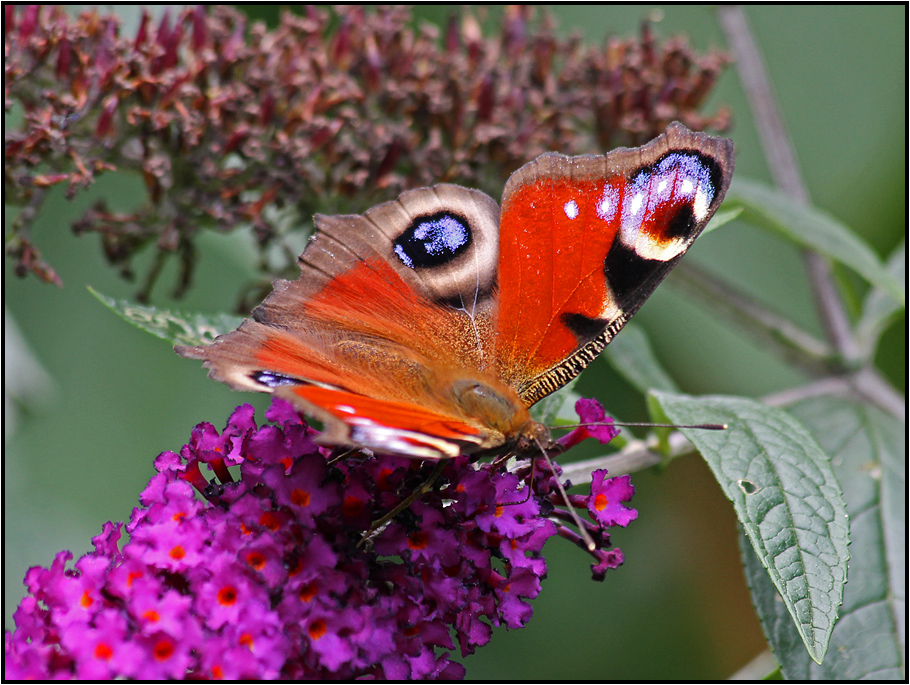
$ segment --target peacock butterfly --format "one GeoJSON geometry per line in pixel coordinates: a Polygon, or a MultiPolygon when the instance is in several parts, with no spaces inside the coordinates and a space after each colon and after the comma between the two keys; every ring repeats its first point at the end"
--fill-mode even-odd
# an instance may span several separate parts
{"type": "Polygon", "coordinates": [[[302,272],[296,282],[277,281],[271,294],[238,329],[203,347],[176,347],[180,355],[204,360],[211,376],[239,390],[271,392],[325,423],[324,442],[425,459],[442,459],[464,454],[529,450],[534,441],[552,446],[547,429],[531,418],[528,408],[578,375],[601,352],[689,248],[721,203],[734,170],[733,141],[693,132],[674,122],[666,132],[642,147],[574,157],[548,152],[514,172],[506,183],[501,206],[483,192],[449,184],[411,190],[360,215],[315,216],[316,232],[298,261],[302,272]]]}

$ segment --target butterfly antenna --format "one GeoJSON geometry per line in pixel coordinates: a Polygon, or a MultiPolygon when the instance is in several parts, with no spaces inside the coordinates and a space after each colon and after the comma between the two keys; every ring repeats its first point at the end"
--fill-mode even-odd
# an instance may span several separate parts
{"type": "Polygon", "coordinates": [[[728,429],[728,424],[706,424],[686,425],[639,422],[590,422],[588,423],[553,426],[552,429],[568,429],[581,428],[593,426],[613,426],[636,427],[667,428],[676,428],[714,430],[719,431],[728,429]]]}
{"type": "Polygon", "coordinates": [[[588,532],[587,528],[584,523],[580,518],[569,500],[567,492],[562,485],[556,472],[555,467],[547,452],[535,436],[534,441],[540,450],[550,469],[553,475],[559,492],[566,504],[570,515],[578,528],[580,534],[589,552],[592,552],[598,547],[588,532]]]}

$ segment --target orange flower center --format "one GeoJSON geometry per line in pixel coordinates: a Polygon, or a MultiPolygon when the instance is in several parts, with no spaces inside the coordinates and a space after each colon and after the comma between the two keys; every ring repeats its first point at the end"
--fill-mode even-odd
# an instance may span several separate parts
{"type": "Polygon", "coordinates": [[[294,489],[291,494],[291,500],[294,505],[302,507],[306,507],[309,506],[311,497],[309,492],[301,489],[294,489]]]}
{"type": "Polygon", "coordinates": [[[408,543],[410,548],[415,550],[420,549],[424,549],[428,543],[428,537],[424,532],[418,531],[408,536],[408,543]]]}
{"type": "Polygon", "coordinates": [[[170,658],[174,651],[174,645],[170,640],[162,639],[157,642],[153,650],[153,653],[156,660],[160,661],[164,661],[170,658]]]}
{"type": "Polygon", "coordinates": [[[97,644],[94,653],[95,658],[105,661],[109,660],[113,655],[113,651],[111,647],[105,643],[102,642],[97,644]]]}
{"type": "Polygon", "coordinates": [[[308,603],[316,596],[318,589],[318,583],[314,580],[303,586],[298,592],[298,597],[304,602],[308,603]]]}
{"type": "Polygon", "coordinates": [[[250,552],[247,556],[247,562],[249,566],[257,570],[261,570],[265,566],[266,560],[265,556],[259,552],[250,552]]]}
{"type": "Polygon", "coordinates": [[[237,593],[235,588],[231,586],[227,586],[218,591],[217,600],[222,606],[229,606],[234,604],[237,598],[237,593]]]}
{"type": "Polygon", "coordinates": [[[327,631],[327,627],[324,620],[318,619],[310,625],[308,632],[309,636],[314,640],[320,639],[327,631]]]}

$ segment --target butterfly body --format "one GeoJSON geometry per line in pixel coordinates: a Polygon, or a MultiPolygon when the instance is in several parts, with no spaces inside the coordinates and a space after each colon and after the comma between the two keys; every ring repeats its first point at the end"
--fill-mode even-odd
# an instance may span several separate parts
{"type": "Polygon", "coordinates": [[[274,291],[239,328],[204,347],[176,349],[183,356],[204,359],[211,376],[237,389],[272,392],[326,423],[325,441],[428,459],[451,457],[462,453],[499,452],[538,441],[551,445],[548,431],[529,416],[529,407],[573,378],[602,350],[689,247],[721,201],[732,174],[732,143],[672,125],[666,133],[642,148],[616,150],[604,156],[569,157],[549,152],[513,173],[506,186],[501,207],[484,193],[448,184],[412,190],[361,215],[316,216],[317,231],[299,260],[301,275],[295,282],[277,281],[274,291]]]}

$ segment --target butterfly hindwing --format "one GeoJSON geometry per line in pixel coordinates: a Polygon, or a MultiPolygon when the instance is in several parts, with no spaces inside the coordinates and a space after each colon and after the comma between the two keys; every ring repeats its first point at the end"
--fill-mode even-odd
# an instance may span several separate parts
{"type": "Polygon", "coordinates": [[[497,446],[489,443],[485,427],[460,420],[447,414],[435,412],[410,402],[374,399],[366,395],[307,384],[298,384],[276,389],[275,394],[299,406],[325,423],[324,441],[333,444],[374,447],[389,452],[426,459],[455,456],[497,446]]]}
{"type": "MultiPolygon", "coordinates": [[[[498,205],[484,193],[446,184],[405,192],[397,200],[375,207],[362,215],[316,216],[317,231],[300,258],[301,276],[295,281],[277,281],[274,290],[238,330],[218,338],[210,347],[178,348],[181,355],[204,359],[211,376],[238,389],[276,393],[326,422],[326,441],[385,450],[420,458],[451,457],[459,453],[498,447],[506,440],[501,430],[463,407],[478,392],[471,390],[471,378],[482,378],[494,352],[493,333],[494,295],[498,246],[498,205]]],[[[508,412],[525,421],[517,397],[508,412]]]]}

